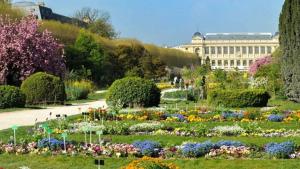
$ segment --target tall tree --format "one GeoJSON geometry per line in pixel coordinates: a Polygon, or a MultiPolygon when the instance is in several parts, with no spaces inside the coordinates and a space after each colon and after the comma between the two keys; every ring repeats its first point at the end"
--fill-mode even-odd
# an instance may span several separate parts
{"type": "Polygon", "coordinates": [[[8,84],[19,85],[25,78],[38,71],[43,71],[59,76],[63,77],[65,70],[65,64],[64,59],[62,53],[62,45],[57,42],[52,36],[50,32],[46,31],[40,32],[38,30],[38,21],[32,16],[27,17],[19,21],[14,21],[9,18],[8,17],[4,18],[0,16],[0,84],[8,84]]]}
{"type": "Polygon", "coordinates": [[[280,22],[279,26],[280,32],[280,44],[283,51],[282,68],[282,73],[285,85],[285,92],[287,97],[291,100],[298,102],[300,102],[300,18],[300,0],[285,0],[282,11],[280,17],[280,22]]]}
{"type": "Polygon", "coordinates": [[[103,37],[111,39],[114,38],[116,38],[118,35],[110,21],[110,16],[108,12],[101,11],[97,9],[94,9],[85,7],[75,12],[75,18],[76,18],[87,23],[88,25],[88,29],[92,32],[97,34],[103,37]]]}

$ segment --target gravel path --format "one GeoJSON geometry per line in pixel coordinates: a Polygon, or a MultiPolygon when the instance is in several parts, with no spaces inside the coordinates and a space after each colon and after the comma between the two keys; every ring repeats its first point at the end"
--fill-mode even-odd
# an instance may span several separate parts
{"type": "Polygon", "coordinates": [[[92,102],[75,104],[67,106],[49,107],[44,109],[28,110],[16,111],[14,112],[0,113],[0,130],[9,128],[13,125],[23,126],[34,125],[37,118],[37,122],[41,122],[46,121],[46,118],[50,119],[54,119],[56,118],[56,114],[65,114],[69,116],[79,114],[83,111],[87,111],[89,107],[96,108],[106,106],[106,104],[105,100],[99,100],[101,101],[96,101],[92,102]],[[49,116],[50,112],[52,112],[52,116],[51,117],[49,116]],[[81,111],[78,111],[80,107],[81,111]]]}

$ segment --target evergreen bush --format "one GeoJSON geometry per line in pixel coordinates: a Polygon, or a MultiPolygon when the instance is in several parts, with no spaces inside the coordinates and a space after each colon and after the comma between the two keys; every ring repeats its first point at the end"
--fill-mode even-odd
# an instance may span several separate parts
{"type": "Polygon", "coordinates": [[[9,108],[20,107],[24,107],[25,105],[25,95],[21,92],[19,88],[13,86],[3,85],[4,86],[0,86],[0,109],[9,108]]]}
{"type": "Polygon", "coordinates": [[[40,72],[39,72],[32,75],[22,82],[21,89],[21,90],[26,96],[26,103],[29,104],[53,104],[60,103],[60,104],[64,103],[66,96],[65,91],[65,87],[63,82],[60,78],[46,73],[40,72]]]}
{"type": "Polygon", "coordinates": [[[121,79],[114,82],[109,89],[107,96],[106,95],[108,105],[114,106],[129,107],[145,107],[158,106],[160,102],[160,91],[157,87],[152,81],[136,77],[128,77],[121,79]]]}

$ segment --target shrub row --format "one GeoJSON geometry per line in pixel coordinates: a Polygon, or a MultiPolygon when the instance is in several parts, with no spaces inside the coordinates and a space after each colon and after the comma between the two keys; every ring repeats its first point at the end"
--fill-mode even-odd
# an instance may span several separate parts
{"type": "Polygon", "coordinates": [[[229,107],[261,107],[266,106],[270,97],[270,95],[265,90],[257,89],[247,89],[243,90],[214,90],[208,93],[208,100],[210,104],[219,105],[229,107]]]}

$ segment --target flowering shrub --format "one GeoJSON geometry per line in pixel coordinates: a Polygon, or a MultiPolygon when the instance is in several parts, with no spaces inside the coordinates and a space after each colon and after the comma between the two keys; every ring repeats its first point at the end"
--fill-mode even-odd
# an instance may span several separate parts
{"type": "Polygon", "coordinates": [[[158,156],[158,154],[161,148],[161,145],[158,143],[153,141],[149,141],[148,140],[144,141],[138,141],[133,143],[133,146],[136,148],[138,148],[141,155],[146,156],[153,157],[158,156]]]}
{"type": "Polygon", "coordinates": [[[275,122],[282,122],[283,120],[283,116],[282,115],[272,114],[268,117],[269,122],[270,121],[275,122]]]}
{"type": "Polygon", "coordinates": [[[204,155],[210,151],[214,146],[214,144],[212,142],[208,141],[201,143],[190,143],[184,144],[181,148],[182,155],[185,157],[199,157],[204,155]]]}
{"type": "Polygon", "coordinates": [[[272,57],[270,56],[266,56],[256,59],[254,63],[250,65],[249,69],[249,73],[252,75],[254,75],[261,66],[266,65],[271,63],[272,59],[272,57]]]}
{"type": "Polygon", "coordinates": [[[130,132],[150,132],[155,131],[159,129],[161,129],[165,126],[159,122],[152,122],[150,123],[141,123],[130,126],[129,129],[130,132]]]}
{"type": "Polygon", "coordinates": [[[265,146],[265,151],[271,156],[277,157],[278,158],[288,158],[295,150],[296,146],[294,142],[288,141],[287,142],[277,143],[270,143],[265,146]]]}
{"type": "Polygon", "coordinates": [[[221,135],[230,136],[236,136],[240,134],[245,132],[245,130],[239,126],[237,125],[233,125],[235,126],[217,126],[210,130],[212,131],[211,135],[216,135],[223,136],[221,135]]]}
{"type": "Polygon", "coordinates": [[[62,56],[62,45],[57,42],[53,37],[50,32],[46,31],[39,31],[39,24],[34,15],[25,17],[20,21],[14,21],[8,18],[0,16],[0,56],[1,60],[0,65],[0,84],[6,83],[10,77],[16,81],[10,83],[17,84],[21,81],[25,79],[32,74],[38,71],[43,71],[62,77],[64,74],[66,68],[64,59],[62,56]],[[9,22],[4,22],[5,19],[9,22]]]}
{"type": "Polygon", "coordinates": [[[167,164],[162,162],[162,160],[148,157],[143,157],[143,158],[136,160],[133,161],[126,166],[121,169],[178,169],[180,168],[171,163],[169,163],[167,164]]]}

